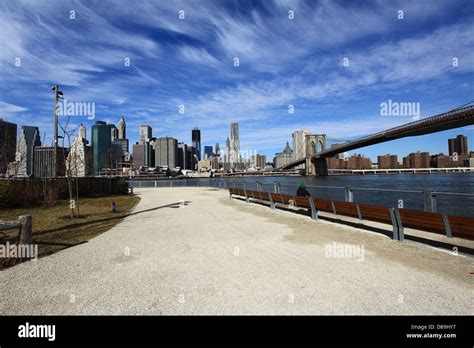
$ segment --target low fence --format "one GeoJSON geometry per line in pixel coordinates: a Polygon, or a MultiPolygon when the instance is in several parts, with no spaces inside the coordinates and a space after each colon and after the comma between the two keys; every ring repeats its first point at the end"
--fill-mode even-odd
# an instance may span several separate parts
{"type": "MultiPolygon", "coordinates": [[[[55,178],[41,179],[19,178],[11,179],[0,179],[0,208],[15,207],[25,206],[40,201],[55,201],[61,199],[69,199],[69,194],[68,183],[67,178],[55,178]]],[[[84,197],[100,195],[123,194],[127,193],[128,184],[123,178],[85,177],[79,177],[77,183],[80,198],[84,197]]],[[[76,185],[75,178],[71,178],[72,190],[76,195],[76,185]]]]}
{"type": "MultiPolygon", "coordinates": [[[[427,190],[409,190],[339,186],[305,185],[313,198],[327,199],[365,204],[373,204],[388,207],[393,207],[432,212],[439,212],[449,214],[465,216],[474,216],[474,194],[469,193],[427,190]]],[[[131,188],[186,187],[214,187],[223,189],[234,188],[240,188],[268,192],[287,194],[295,194],[298,185],[281,183],[277,181],[273,182],[248,181],[229,178],[198,178],[170,179],[166,178],[154,180],[132,179],[127,180],[131,188]]]]}
{"type": "Polygon", "coordinates": [[[8,221],[0,220],[0,232],[15,229],[19,229],[19,240],[20,244],[32,244],[32,215],[23,215],[19,217],[18,221],[8,221]]]}

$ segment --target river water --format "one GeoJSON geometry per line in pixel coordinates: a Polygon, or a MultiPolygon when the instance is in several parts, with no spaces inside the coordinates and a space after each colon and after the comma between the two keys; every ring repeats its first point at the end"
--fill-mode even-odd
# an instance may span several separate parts
{"type": "MultiPolygon", "coordinates": [[[[274,192],[273,182],[281,183],[280,192],[287,194],[296,194],[297,185],[304,182],[313,197],[345,201],[345,187],[353,187],[353,202],[380,205],[390,207],[397,207],[402,203],[405,209],[424,210],[424,195],[422,191],[429,190],[439,192],[436,196],[436,210],[441,213],[466,216],[474,216],[474,173],[453,173],[413,174],[405,173],[401,174],[376,175],[336,175],[324,177],[301,177],[297,176],[281,177],[246,177],[202,179],[190,178],[186,180],[173,180],[173,186],[193,186],[198,185],[206,186],[212,183],[215,187],[220,182],[220,187],[227,187],[232,186],[243,187],[244,183],[246,188],[256,190],[258,182],[262,183],[261,190],[274,192]],[[396,192],[376,191],[376,189],[399,190],[396,192]],[[471,195],[450,195],[442,193],[458,193],[471,195]],[[403,191],[418,191],[416,192],[401,192],[403,191]]],[[[146,180],[141,182],[141,187],[155,187],[154,181],[146,180]]],[[[157,187],[169,186],[169,180],[157,180],[157,187]]],[[[133,178],[130,182],[132,187],[139,187],[137,180],[133,178]]]]}
{"type": "Polygon", "coordinates": [[[228,181],[239,183],[244,181],[249,189],[255,189],[257,181],[263,184],[262,189],[266,191],[273,191],[273,182],[281,182],[280,193],[295,194],[297,186],[301,183],[305,183],[312,196],[318,198],[345,200],[345,190],[332,187],[353,187],[353,201],[357,203],[375,204],[390,207],[397,207],[401,202],[405,209],[424,210],[424,194],[420,191],[431,190],[441,193],[436,194],[437,212],[455,215],[474,216],[474,173],[457,173],[413,174],[403,173],[405,174],[375,175],[344,175],[321,177],[251,177],[229,179],[228,181]],[[396,192],[376,191],[373,189],[384,189],[406,191],[419,191],[417,192],[396,192]],[[454,193],[471,194],[470,196],[442,194],[443,192],[454,193]]]}

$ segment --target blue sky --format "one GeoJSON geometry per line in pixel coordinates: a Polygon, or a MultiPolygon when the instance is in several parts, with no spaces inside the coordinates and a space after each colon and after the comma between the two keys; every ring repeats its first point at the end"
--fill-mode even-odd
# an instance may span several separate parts
{"type": "MultiPolygon", "coordinates": [[[[122,114],[126,119],[128,135],[132,143],[138,140],[139,124],[145,123],[153,127],[153,136],[171,136],[190,144],[192,127],[198,125],[201,130],[203,145],[225,144],[231,122],[240,122],[241,149],[266,154],[269,160],[290,141],[292,132],[306,128],[315,133],[325,133],[334,138],[351,139],[411,121],[410,116],[380,116],[380,104],[388,101],[420,103],[421,118],[437,114],[474,100],[474,2],[457,0],[375,1],[302,1],[298,0],[252,1],[85,1],[20,1],[0,0],[1,68],[0,117],[21,125],[37,125],[51,144],[53,124],[53,84],[58,82],[68,101],[96,103],[96,120],[90,121],[84,116],[71,117],[69,130],[84,122],[88,127],[97,120],[117,123],[122,114]],[[294,105],[294,114],[287,113],[289,104],[294,105]],[[179,105],[186,107],[183,115],[179,113],[179,105]],[[15,66],[16,58],[21,58],[21,66],[15,66]],[[125,58],[130,58],[130,66],[124,66],[125,58]],[[344,67],[343,58],[348,58],[349,65],[344,67]],[[294,11],[294,19],[289,18],[289,10],[294,11]],[[179,19],[180,11],[184,11],[185,19],[179,19]],[[453,66],[453,58],[457,58],[459,66],[453,66]],[[234,66],[236,56],[241,64],[234,66]],[[398,18],[401,9],[404,19],[398,18]]],[[[470,150],[474,150],[474,127],[470,126],[437,134],[394,141],[356,150],[374,159],[377,154],[396,153],[401,157],[412,151],[447,152],[447,139],[461,133],[469,136],[470,150]]]]}

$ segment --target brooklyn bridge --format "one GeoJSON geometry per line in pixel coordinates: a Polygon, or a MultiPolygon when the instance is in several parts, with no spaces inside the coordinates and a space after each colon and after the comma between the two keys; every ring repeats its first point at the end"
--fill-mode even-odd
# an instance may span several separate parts
{"type": "Polygon", "coordinates": [[[327,149],[326,144],[327,137],[326,134],[310,134],[306,136],[306,154],[305,158],[301,158],[276,169],[277,170],[286,170],[305,164],[306,175],[315,176],[324,176],[328,175],[327,158],[332,157],[340,153],[405,137],[424,135],[474,124],[474,105],[458,108],[450,111],[392,128],[340,144],[334,145],[327,149]],[[318,152],[318,146],[320,146],[320,150],[318,152]]]}

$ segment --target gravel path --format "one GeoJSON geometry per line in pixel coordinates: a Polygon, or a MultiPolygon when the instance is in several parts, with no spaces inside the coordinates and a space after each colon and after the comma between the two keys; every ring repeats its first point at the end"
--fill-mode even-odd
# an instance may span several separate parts
{"type": "Polygon", "coordinates": [[[34,262],[26,262],[0,273],[0,314],[474,314],[474,276],[468,274],[474,271],[473,257],[453,254],[410,241],[395,242],[385,236],[323,221],[315,222],[306,217],[236,200],[230,200],[227,192],[208,188],[161,188],[135,190],[142,197],[134,212],[140,212],[130,216],[107,232],[82,245],[67,249],[34,262]],[[328,250],[336,250],[345,245],[364,247],[363,257],[328,257],[328,250]],[[187,202],[183,208],[178,207],[180,199],[187,202]]]}

